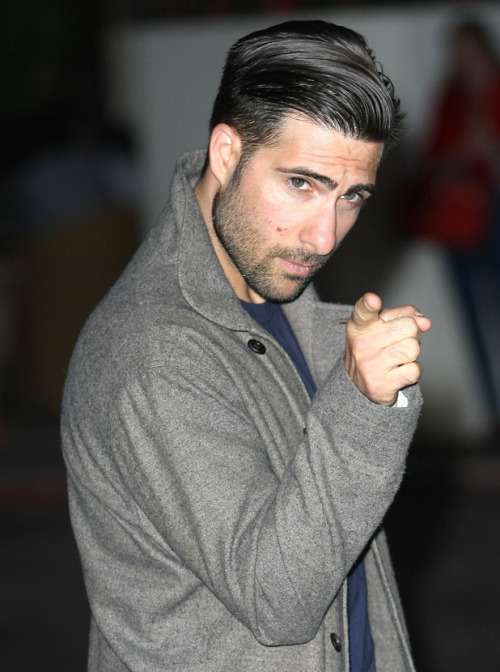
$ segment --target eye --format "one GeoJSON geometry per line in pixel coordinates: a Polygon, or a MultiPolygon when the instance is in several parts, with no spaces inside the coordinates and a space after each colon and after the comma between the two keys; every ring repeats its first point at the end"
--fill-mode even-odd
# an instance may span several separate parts
{"type": "Polygon", "coordinates": [[[363,200],[363,197],[357,192],[353,192],[355,193],[349,193],[342,195],[343,199],[349,202],[356,202],[360,200],[363,200]]]}
{"type": "Polygon", "coordinates": [[[341,196],[342,199],[346,201],[350,204],[354,206],[360,206],[364,203],[366,199],[365,195],[360,192],[349,192],[341,196]]]}
{"type": "Polygon", "coordinates": [[[288,177],[288,182],[292,188],[297,191],[307,191],[310,187],[310,183],[306,179],[299,177],[288,177]]]}

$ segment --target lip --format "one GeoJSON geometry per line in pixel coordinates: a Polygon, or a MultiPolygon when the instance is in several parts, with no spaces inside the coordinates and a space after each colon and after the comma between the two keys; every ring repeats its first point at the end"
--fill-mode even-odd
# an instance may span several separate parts
{"type": "Polygon", "coordinates": [[[297,276],[307,276],[311,271],[312,266],[300,264],[280,257],[281,261],[290,273],[297,276]]]}

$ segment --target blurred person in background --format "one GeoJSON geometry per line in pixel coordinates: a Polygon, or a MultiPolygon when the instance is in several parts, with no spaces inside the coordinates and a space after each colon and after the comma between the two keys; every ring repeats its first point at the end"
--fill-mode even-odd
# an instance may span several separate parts
{"type": "Polygon", "coordinates": [[[487,400],[492,429],[491,438],[497,441],[500,415],[498,368],[500,349],[500,68],[492,37],[485,26],[474,20],[465,20],[453,27],[446,43],[449,50],[449,71],[436,98],[421,168],[421,180],[415,194],[415,232],[439,242],[446,252],[463,308],[487,400]]]}

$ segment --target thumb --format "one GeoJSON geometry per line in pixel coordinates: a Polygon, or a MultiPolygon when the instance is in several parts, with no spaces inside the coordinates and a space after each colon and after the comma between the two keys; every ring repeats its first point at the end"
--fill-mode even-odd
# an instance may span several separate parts
{"type": "Polygon", "coordinates": [[[382,301],[380,297],[373,293],[370,292],[363,295],[355,304],[351,317],[351,324],[358,330],[363,331],[370,328],[379,318],[379,314],[382,308],[382,301]]]}

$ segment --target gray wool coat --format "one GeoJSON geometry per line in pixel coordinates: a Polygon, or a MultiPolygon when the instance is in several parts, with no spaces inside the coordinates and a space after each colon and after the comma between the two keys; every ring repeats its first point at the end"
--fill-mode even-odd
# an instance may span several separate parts
{"type": "Polygon", "coordinates": [[[118,282],[88,320],[74,352],[66,382],[62,418],[63,449],[68,471],[70,509],[92,613],[89,662],[91,672],[150,672],[173,670],[196,672],[346,672],[349,668],[346,577],[355,560],[365,551],[369,609],[378,672],[413,671],[406,632],[381,525],[402,478],[406,454],[419,413],[421,395],[416,387],[408,389],[409,408],[389,408],[373,404],[354,387],[342,363],[347,306],[321,304],[311,287],[285,310],[319,390],[311,401],[294,366],[282,348],[241,307],[216,258],[192,189],[204,162],[202,152],[181,156],[172,186],[170,203],[118,282]],[[254,352],[248,345],[253,338],[265,346],[265,353],[254,352]],[[332,646],[331,633],[337,633],[337,647],[332,646]]]}

